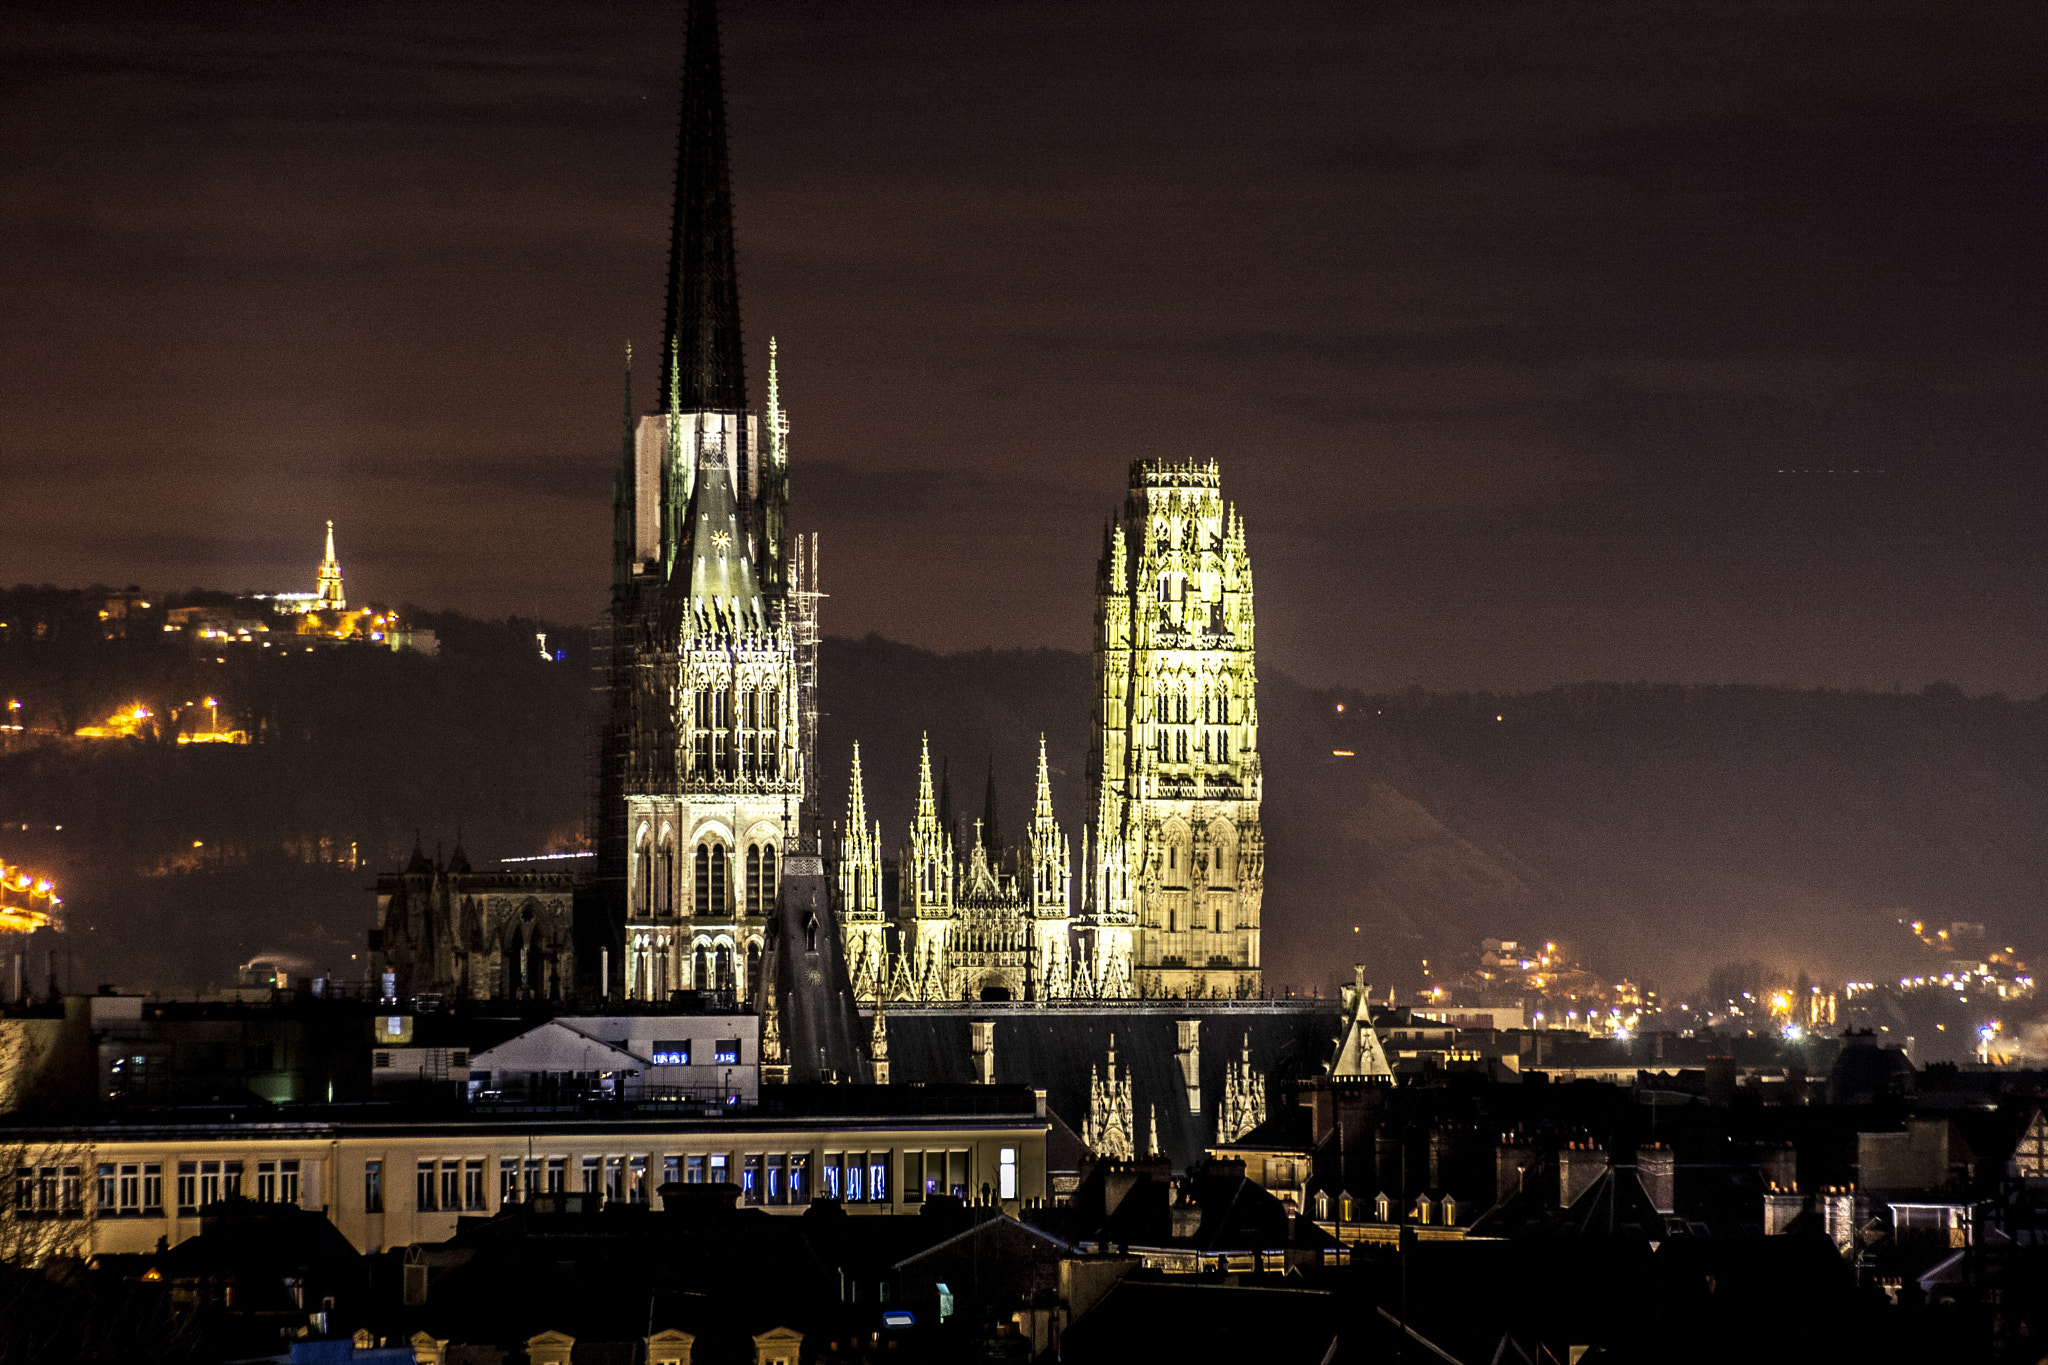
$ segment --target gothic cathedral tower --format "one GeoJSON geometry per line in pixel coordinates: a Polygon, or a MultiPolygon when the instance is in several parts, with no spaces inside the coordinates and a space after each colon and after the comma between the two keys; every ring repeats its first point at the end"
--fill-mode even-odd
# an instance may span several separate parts
{"type": "Polygon", "coordinates": [[[1249,997],[1260,994],[1260,916],[1263,870],[1251,573],[1242,520],[1222,500],[1217,465],[1143,461],[1134,464],[1123,514],[1108,528],[1098,574],[1095,743],[1090,762],[1099,820],[1089,927],[1097,942],[1084,948],[1097,974],[1115,973],[1119,951],[1127,951],[1133,990],[1141,996],[1249,997]]]}
{"type": "Polygon", "coordinates": [[[658,408],[635,419],[629,367],[624,447],[616,491],[608,714],[602,737],[598,822],[599,877],[623,951],[623,971],[601,987],[635,999],[664,1000],[679,988],[729,990],[746,1001],[755,989],[764,933],[774,909],[781,859],[795,846],[805,789],[800,604],[787,529],[786,421],[780,410],[772,347],[766,420],[747,407],[715,0],[692,0],[687,21],[681,116],[658,408]]]}

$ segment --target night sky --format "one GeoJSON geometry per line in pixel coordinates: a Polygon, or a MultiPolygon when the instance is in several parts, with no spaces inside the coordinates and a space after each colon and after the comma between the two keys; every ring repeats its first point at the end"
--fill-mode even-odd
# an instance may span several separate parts
{"type": "MultiPolygon", "coordinates": [[[[828,630],[942,648],[1087,644],[1099,532],[1134,456],[1215,457],[1251,529],[1263,664],[1321,684],[1519,688],[1590,678],[2048,691],[2048,557],[2041,534],[2048,399],[2048,9],[2036,4],[1617,3],[865,5],[729,0],[725,44],[750,382],[761,401],[770,333],[780,337],[798,526],[822,532],[828,630]]],[[[674,5],[102,5],[10,10],[0,40],[0,580],[310,589],[323,519],[336,519],[352,597],[583,622],[603,609],[624,343],[658,349],[681,28],[674,5]]]]}

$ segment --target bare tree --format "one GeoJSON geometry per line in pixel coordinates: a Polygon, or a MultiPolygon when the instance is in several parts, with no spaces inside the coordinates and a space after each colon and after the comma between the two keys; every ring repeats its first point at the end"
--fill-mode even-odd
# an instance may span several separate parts
{"type": "Polygon", "coordinates": [[[98,1203],[92,1144],[63,1129],[38,1129],[21,1117],[44,1050],[24,1019],[0,1019],[0,1113],[15,1115],[15,1127],[0,1126],[0,1265],[22,1268],[40,1267],[59,1257],[83,1255],[90,1246],[93,1214],[98,1203]]]}
{"type": "Polygon", "coordinates": [[[0,1138],[0,1210],[0,1264],[25,1269],[37,1268],[63,1257],[84,1257],[91,1245],[96,1195],[92,1144],[58,1131],[47,1135],[25,1136],[15,1134],[0,1138]]]}

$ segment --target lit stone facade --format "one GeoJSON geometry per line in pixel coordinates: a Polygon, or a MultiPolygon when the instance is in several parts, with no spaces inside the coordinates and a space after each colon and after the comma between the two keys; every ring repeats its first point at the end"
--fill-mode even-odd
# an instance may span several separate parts
{"type": "Polygon", "coordinates": [[[806,704],[816,631],[788,518],[787,433],[771,340],[765,412],[751,407],[745,372],[716,6],[694,5],[688,15],[658,406],[638,414],[628,359],[622,453],[615,488],[607,714],[600,737],[595,892],[605,911],[604,938],[618,950],[592,994],[662,1001],[678,990],[720,990],[753,1000],[786,855],[796,851],[812,710],[806,704]]]}
{"type": "Polygon", "coordinates": [[[1223,500],[1215,463],[1135,462],[1123,514],[1109,528],[1098,574],[1095,748],[1090,769],[1099,809],[1094,918],[1108,934],[1127,934],[1135,992],[1141,996],[1250,997],[1260,994],[1260,917],[1263,877],[1252,576],[1242,519],[1223,500]]]}
{"type": "Polygon", "coordinates": [[[379,875],[376,890],[384,962],[398,975],[406,996],[438,995],[450,1001],[491,1000],[559,1001],[572,992],[576,976],[571,879],[565,874],[473,870],[459,844],[445,866],[429,860],[417,846],[403,872],[379,875]]]}
{"type": "Polygon", "coordinates": [[[1071,844],[1054,817],[1047,755],[1041,740],[1036,795],[1027,842],[1012,861],[979,821],[965,858],[956,857],[955,841],[935,792],[928,741],[922,751],[917,813],[899,861],[898,917],[892,927],[883,902],[881,825],[868,818],[858,747],[855,751],[848,810],[839,852],[839,903],[853,990],[863,1005],[877,1001],[1056,1000],[1094,993],[1093,980],[1076,958],[1071,844]]]}
{"type": "Polygon", "coordinates": [[[643,747],[631,756],[625,796],[628,836],[625,994],[632,999],[664,1000],[677,990],[728,990],[744,1001],[757,986],[766,925],[774,910],[782,858],[793,842],[805,785],[798,737],[798,645],[781,585],[780,547],[765,534],[758,491],[777,482],[786,428],[776,407],[771,367],[770,440],[757,457],[750,434],[761,424],[714,413],[656,414],[642,418],[634,443],[637,507],[669,495],[675,513],[655,521],[642,574],[666,584],[636,628],[637,705],[653,715],[634,729],[643,747]],[[649,446],[666,447],[663,460],[643,458],[649,446]]]}

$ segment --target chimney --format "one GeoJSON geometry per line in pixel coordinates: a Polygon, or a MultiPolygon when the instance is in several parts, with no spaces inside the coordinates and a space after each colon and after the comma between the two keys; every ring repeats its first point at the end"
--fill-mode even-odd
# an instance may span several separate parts
{"type": "Polygon", "coordinates": [[[1638,1179],[1655,1210],[1660,1214],[1669,1215],[1675,1211],[1675,1152],[1659,1144],[1653,1144],[1639,1149],[1637,1156],[1637,1171],[1638,1179]]]}
{"type": "Polygon", "coordinates": [[[1704,1074],[1705,1097],[1710,1104],[1725,1105],[1732,1103],[1736,1093],[1738,1082],[1735,1059],[1728,1055],[1710,1055],[1705,1059],[1704,1074]]]}
{"type": "Polygon", "coordinates": [[[1788,1145],[1763,1147],[1758,1150],[1757,1161],[1760,1176],[1767,1188],[1773,1187],[1789,1192],[1797,1189],[1797,1154],[1794,1148],[1788,1145]]]}
{"type": "Polygon", "coordinates": [[[1589,1143],[1571,1143],[1559,1153],[1560,1206],[1570,1208],[1608,1169],[1608,1152],[1589,1143]]]}
{"type": "Polygon", "coordinates": [[[1496,1146],[1496,1202],[1503,1202],[1522,1190],[1527,1169],[1534,1163],[1535,1155],[1533,1150],[1518,1140],[1505,1139],[1496,1146]]]}

